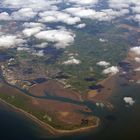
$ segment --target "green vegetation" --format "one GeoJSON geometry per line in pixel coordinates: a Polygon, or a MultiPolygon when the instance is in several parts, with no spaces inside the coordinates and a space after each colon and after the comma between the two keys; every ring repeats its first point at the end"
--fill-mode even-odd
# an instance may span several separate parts
{"type": "Polygon", "coordinates": [[[75,42],[72,46],[68,47],[67,47],[65,52],[61,57],[59,61],[59,63],[61,63],[69,59],[68,55],[69,53],[78,54],[77,56],[73,56],[77,59],[81,61],[81,64],[77,65],[58,65],[57,63],[56,67],[59,67],[66,75],[70,75],[70,79],[67,82],[80,91],[84,92],[86,93],[88,89],[88,86],[95,84],[106,77],[106,76],[102,74],[103,68],[96,65],[97,62],[101,61],[105,61],[110,62],[112,66],[113,65],[115,66],[126,57],[129,46],[124,36],[123,36],[121,31],[111,24],[104,23],[98,25],[98,23],[92,22],[90,24],[88,23],[89,28],[90,26],[90,30],[87,29],[83,30],[76,30],[76,37],[75,42]],[[88,82],[83,79],[87,77],[93,77],[97,79],[97,81],[95,82],[88,82]],[[105,42],[100,42],[99,39],[100,38],[104,37],[107,41],[105,42]]]}

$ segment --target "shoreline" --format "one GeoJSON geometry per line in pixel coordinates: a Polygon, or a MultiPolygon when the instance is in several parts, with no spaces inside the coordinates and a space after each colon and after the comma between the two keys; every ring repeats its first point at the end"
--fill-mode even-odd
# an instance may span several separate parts
{"type": "Polygon", "coordinates": [[[14,112],[20,113],[37,124],[40,127],[45,130],[50,132],[50,136],[46,136],[45,134],[46,139],[48,137],[58,137],[62,136],[69,135],[77,133],[86,132],[92,130],[96,128],[100,125],[100,120],[98,117],[97,120],[96,125],[91,126],[87,127],[84,127],[72,130],[63,130],[57,129],[46,123],[38,119],[38,118],[31,114],[25,111],[24,110],[17,107],[11,104],[0,98],[0,102],[6,105],[10,108],[14,109],[16,111],[14,112]]]}

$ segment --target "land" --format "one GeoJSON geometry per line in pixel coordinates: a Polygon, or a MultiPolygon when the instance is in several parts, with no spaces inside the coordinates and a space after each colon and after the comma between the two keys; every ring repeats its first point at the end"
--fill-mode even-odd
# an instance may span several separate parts
{"type": "MultiPolygon", "coordinates": [[[[30,118],[40,126],[45,129],[50,131],[50,136],[59,136],[90,131],[95,129],[100,125],[102,120],[99,117],[94,111],[93,107],[103,107],[113,111],[114,106],[108,99],[117,86],[118,82],[123,86],[127,86],[131,83],[138,83],[140,74],[140,72],[134,70],[139,66],[134,60],[137,56],[133,53],[128,51],[130,47],[137,40],[138,44],[138,36],[139,30],[135,27],[116,22],[116,25],[106,23],[98,24],[97,22],[85,21],[88,22],[89,27],[81,31],[75,28],[76,36],[75,43],[64,50],[62,49],[57,49],[51,46],[43,50],[47,53],[42,57],[32,55],[24,50],[19,52],[14,49],[0,49],[0,64],[1,68],[0,75],[0,100],[13,108],[18,112],[22,112],[26,116],[30,118]],[[96,65],[100,60],[105,60],[111,64],[119,67],[120,71],[117,75],[104,75],[102,72],[103,68],[96,65]],[[65,65],[62,63],[70,57],[74,57],[82,62],[77,65],[65,65]],[[130,35],[135,34],[136,38],[130,40],[130,35]],[[103,38],[107,42],[101,42],[98,38],[103,38]],[[96,89],[90,89],[90,87],[94,87],[96,89]]],[[[8,26],[11,26],[10,22],[8,26]]],[[[13,31],[16,30],[14,27],[13,31]]]]}

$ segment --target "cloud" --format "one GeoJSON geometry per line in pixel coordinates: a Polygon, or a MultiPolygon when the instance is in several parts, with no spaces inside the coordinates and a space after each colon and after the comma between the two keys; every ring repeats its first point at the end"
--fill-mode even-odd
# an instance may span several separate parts
{"type": "Polygon", "coordinates": [[[140,25],[140,14],[136,14],[133,18],[133,20],[139,23],[140,25]]]}
{"type": "Polygon", "coordinates": [[[96,105],[98,107],[104,108],[106,106],[102,103],[97,102],[96,105]]]}
{"type": "Polygon", "coordinates": [[[127,9],[114,10],[112,9],[103,9],[105,10],[101,10],[101,11],[106,13],[107,14],[107,18],[111,20],[111,19],[115,19],[114,18],[123,16],[129,13],[129,10],[127,9]]]}
{"type": "MultiPolygon", "coordinates": [[[[110,7],[114,9],[125,9],[123,8],[129,9],[131,7],[135,7],[140,6],[140,1],[138,0],[110,0],[108,1],[109,7],[110,7]]],[[[138,8],[134,8],[131,10],[136,11],[138,10],[138,8]]]]}
{"type": "Polygon", "coordinates": [[[29,51],[30,49],[31,48],[23,47],[19,47],[18,46],[17,51],[29,51]]]}
{"type": "Polygon", "coordinates": [[[28,37],[32,36],[39,32],[44,28],[40,27],[35,27],[33,28],[27,28],[23,30],[23,34],[28,37]]]}
{"type": "Polygon", "coordinates": [[[99,61],[101,62],[97,62],[97,65],[105,67],[107,67],[111,64],[109,62],[103,61],[99,61]]]}
{"type": "Polygon", "coordinates": [[[134,60],[139,63],[140,63],[140,58],[139,57],[135,57],[134,60]]]}
{"type": "Polygon", "coordinates": [[[103,43],[106,42],[108,42],[108,40],[103,38],[99,38],[99,41],[103,43]]]}
{"type": "Polygon", "coordinates": [[[110,7],[116,9],[118,9],[129,8],[130,0],[126,1],[127,0],[109,0],[108,2],[110,7]]]}
{"type": "Polygon", "coordinates": [[[82,23],[75,26],[75,27],[79,29],[86,27],[86,24],[84,23],[82,23]]]}
{"type": "Polygon", "coordinates": [[[135,100],[131,97],[124,97],[123,99],[125,103],[131,106],[133,106],[135,102],[135,100]]]}
{"type": "Polygon", "coordinates": [[[96,12],[95,10],[86,8],[84,7],[70,7],[72,8],[68,8],[64,10],[64,11],[69,13],[75,16],[77,16],[83,18],[91,18],[95,16],[96,12]]]}
{"type": "Polygon", "coordinates": [[[140,6],[138,6],[130,8],[132,9],[133,13],[140,13],[140,6]]]}
{"type": "Polygon", "coordinates": [[[129,13],[129,10],[127,9],[123,9],[119,11],[110,9],[105,9],[100,11],[96,11],[93,9],[82,7],[70,7],[72,8],[68,8],[64,10],[64,11],[73,15],[74,16],[81,17],[79,18],[84,18],[95,19],[99,21],[109,21],[117,17],[124,16],[124,15],[129,13]]]}
{"type": "Polygon", "coordinates": [[[38,51],[33,51],[32,54],[36,56],[40,57],[44,56],[44,51],[42,50],[38,51]]]}
{"type": "Polygon", "coordinates": [[[75,64],[76,65],[80,64],[82,62],[80,60],[76,59],[72,56],[69,58],[69,60],[63,62],[62,64],[69,65],[75,64]]]}
{"type": "Polygon", "coordinates": [[[27,21],[34,18],[37,14],[37,12],[35,12],[30,8],[23,8],[19,10],[12,13],[11,15],[12,19],[16,20],[27,21]]]}
{"type": "Polygon", "coordinates": [[[73,17],[66,13],[58,11],[47,11],[39,13],[39,17],[40,16],[39,22],[61,22],[72,25],[77,23],[81,21],[82,20],[78,17],[73,17]]]}
{"type": "Polygon", "coordinates": [[[118,67],[116,66],[112,66],[110,67],[109,67],[104,70],[103,69],[103,74],[109,74],[114,75],[118,73],[119,71],[118,67]]]}
{"type": "Polygon", "coordinates": [[[130,51],[136,54],[136,55],[140,55],[140,46],[136,46],[136,47],[131,48],[130,51]]]}
{"type": "Polygon", "coordinates": [[[133,70],[139,72],[140,71],[140,67],[137,68],[133,70]]]}
{"type": "Polygon", "coordinates": [[[1,14],[0,12],[0,20],[11,20],[11,19],[10,15],[6,12],[2,12],[1,14]]]}
{"type": "Polygon", "coordinates": [[[49,45],[48,44],[47,42],[44,42],[40,44],[37,44],[33,47],[38,48],[45,48],[49,45]]]}
{"type": "Polygon", "coordinates": [[[59,0],[39,0],[39,2],[36,0],[1,0],[0,4],[5,7],[12,8],[27,8],[25,7],[31,8],[37,11],[44,10],[48,9],[53,8],[53,5],[59,3],[63,1],[59,0]]]}
{"type": "Polygon", "coordinates": [[[40,27],[44,28],[46,26],[44,24],[36,22],[25,22],[23,25],[23,27],[29,28],[40,27]]]}
{"type": "Polygon", "coordinates": [[[98,0],[68,0],[68,2],[75,3],[81,5],[91,5],[99,3],[98,2],[98,0]]]}
{"type": "Polygon", "coordinates": [[[57,30],[50,30],[42,31],[36,34],[35,37],[38,39],[43,40],[49,42],[56,43],[55,46],[59,48],[66,48],[64,47],[68,46],[74,42],[75,34],[70,31],[59,29],[57,30]]]}
{"type": "Polygon", "coordinates": [[[4,35],[0,36],[0,48],[4,48],[17,47],[19,45],[23,45],[21,44],[25,43],[25,40],[22,39],[17,37],[18,36],[10,35],[4,35]]]}

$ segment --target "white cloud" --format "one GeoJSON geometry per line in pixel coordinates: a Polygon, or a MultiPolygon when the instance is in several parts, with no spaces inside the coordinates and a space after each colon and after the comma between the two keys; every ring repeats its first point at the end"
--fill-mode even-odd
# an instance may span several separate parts
{"type": "Polygon", "coordinates": [[[134,58],[136,62],[140,63],[140,58],[138,57],[136,57],[134,58]]]}
{"type": "Polygon", "coordinates": [[[137,7],[133,7],[131,8],[134,13],[140,13],[140,6],[135,6],[137,7]]]}
{"type": "Polygon", "coordinates": [[[79,29],[86,27],[86,24],[84,23],[82,23],[75,26],[75,27],[79,29]]]}
{"type": "Polygon", "coordinates": [[[99,38],[99,41],[103,43],[106,42],[108,42],[108,40],[103,38],[99,38]]]}
{"type": "Polygon", "coordinates": [[[3,48],[18,47],[16,46],[21,45],[26,42],[25,41],[25,40],[22,39],[17,37],[18,36],[10,35],[4,35],[0,36],[0,47],[3,48]]]}
{"type": "Polygon", "coordinates": [[[40,16],[39,22],[61,22],[72,25],[77,23],[81,21],[82,20],[78,17],[73,17],[66,13],[58,11],[44,11],[46,12],[42,12],[38,15],[40,16]]]}
{"type": "Polygon", "coordinates": [[[127,8],[127,9],[131,7],[132,6],[137,6],[135,7],[140,6],[140,1],[138,0],[109,0],[108,2],[110,7],[116,9],[122,9],[127,8]]]}
{"type": "Polygon", "coordinates": [[[103,61],[99,61],[101,62],[97,62],[97,65],[105,67],[107,67],[111,64],[109,62],[103,61]]]}
{"type": "Polygon", "coordinates": [[[2,12],[1,14],[0,12],[0,20],[11,20],[11,19],[10,15],[6,12],[2,12]]]}
{"type": "Polygon", "coordinates": [[[48,44],[47,42],[44,42],[40,44],[37,44],[33,47],[40,48],[45,48],[49,45],[48,44]]]}
{"type": "Polygon", "coordinates": [[[27,28],[23,30],[23,34],[28,37],[29,37],[36,34],[36,33],[40,32],[43,28],[39,27],[35,27],[33,28],[27,28]]]}
{"type": "Polygon", "coordinates": [[[134,105],[135,101],[132,97],[124,97],[123,99],[125,103],[130,105],[130,106],[134,105]]]}
{"type": "Polygon", "coordinates": [[[109,74],[114,75],[118,73],[119,71],[118,67],[116,66],[112,66],[108,68],[107,67],[104,71],[103,69],[103,74],[109,74]]]}
{"type": "Polygon", "coordinates": [[[32,53],[33,55],[41,57],[44,56],[44,51],[42,50],[38,51],[33,51],[32,53]]]}
{"type": "Polygon", "coordinates": [[[98,0],[68,0],[68,2],[77,3],[75,4],[84,5],[91,5],[99,3],[98,2],[98,0]]]}
{"type": "Polygon", "coordinates": [[[106,106],[102,103],[97,102],[96,105],[98,107],[104,108],[106,106]]]}
{"type": "Polygon", "coordinates": [[[23,25],[23,27],[29,28],[40,27],[44,28],[46,26],[44,24],[35,22],[25,22],[23,25]]]}
{"type": "Polygon", "coordinates": [[[91,18],[95,16],[96,12],[96,11],[92,9],[88,9],[83,7],[70,7],[72,8],[68,8],[63,11],[65,11],[75,16],[77,16],[83,18],[91,18]]]}
{"type": "Polygon", "coordinates": [[[136,68],[134,71],[140,72],[138,71],[140,71],[140,67],[136,68]]]}
{"type": "Polygon", "coordinates": [[[53,8],[57,8],[54,6],[53,5],[61,2],[61,0],[38,0],[40,1],[34,0],[1,0],[0,2],[2,6],[6,7],[15,8],[24,8],[28,7],[33,9],[37,11],[42,10],[50,9],[53,8]]]}
{"type": "Polygon", "coordinates": [[[133,18],[133,20],[139,23],[140,25],[140,14],[136,14],[133,18]]]}
{"type": "Polygon", "coordinates": [[[68,13],[73,14],[71,15],[76,16],[82,18],[86,18],[95,19],[99,21],[109,21],[117,17],[122,16],[129,13],[129,10],[127,9],[123,9],[119,11],[110,9],[105,9],[100,11],[96,11],[92,9],[83,7],[70,7],[72,8],[68,8],[63,11],[66,11],[68,13]]]}
{"type": "Polygon", "coordinates": [[[29,51],[30,49],[26,47],[19,47],[18,46],[17,51],[29,51]]]}
{"type": "Polygon", "coordinates": [[[80,60],[76,59],[72,56],[69,58],[69,60],[63,62],[62,64],[69,65],[75,64],[76,65],[80,64],[82,62],[80,60]]]}
{"type": "Polygon", "coordinates": [[[129,8],[130,0],[125,1],[127,0],[109,0],[108,2],[110,7],[113,8],[118,9],[129,8]]]}
{"type": "Polygon", "coordinates": [[[60,48],[64,48],[74,42],[75,34],[70,31],[59,29],[57,30],[50,30],[42,31],[36,34],[35,37],[38,39],[43,40],[49,42],[56,43],[56,47],[60,48]]]}
{"type": "Polygon", "coordinates": [[[136,47],[131,48],[130,51],[136,54],[136,55],[140,55],[140,46],[136,46],[136,47]]]}
{"type": "Polygon", "coordinates": [[[12,13],[11,16],[14,20],[18,20],[27,21],[34,18],[37,14],[38,13],[34,12],[31,8],[23,8],[19,10],[12,13]]]}

